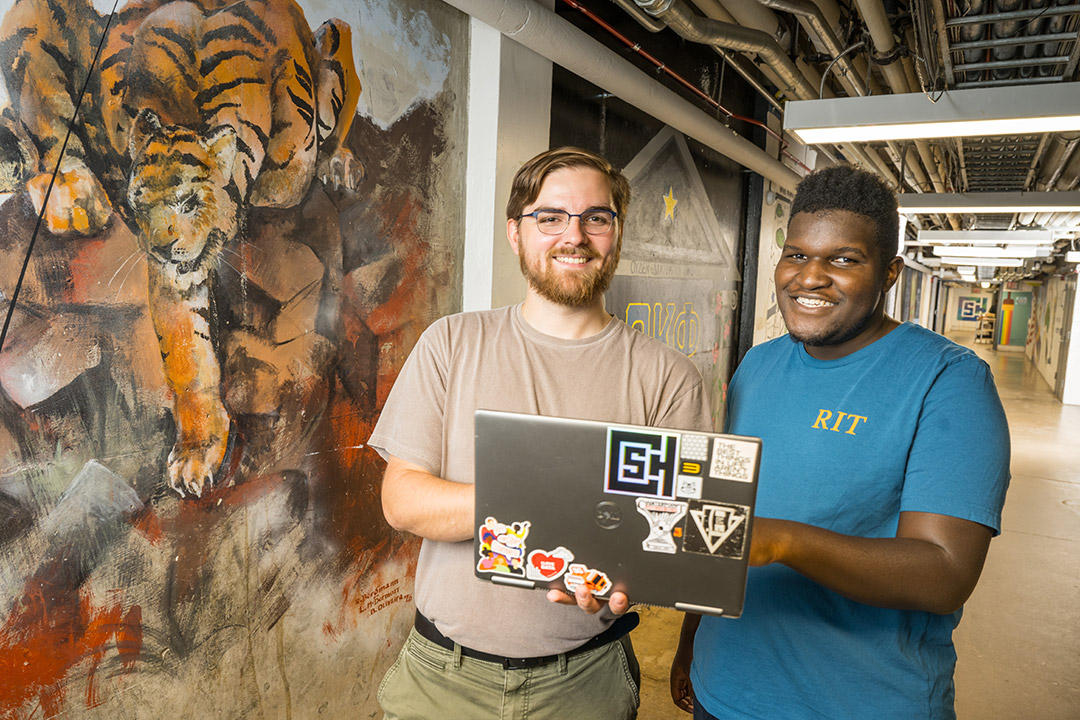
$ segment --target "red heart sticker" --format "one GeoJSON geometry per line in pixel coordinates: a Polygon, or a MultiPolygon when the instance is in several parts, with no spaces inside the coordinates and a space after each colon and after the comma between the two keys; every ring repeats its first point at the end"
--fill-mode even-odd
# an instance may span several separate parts
{"type": "Polygon", "coordinates": [[[566,562],[563,558],[541,552],[535,552],[530,556],[529,560],[535,570],[546,579],[556,577],[564,571],[566,562]]]}

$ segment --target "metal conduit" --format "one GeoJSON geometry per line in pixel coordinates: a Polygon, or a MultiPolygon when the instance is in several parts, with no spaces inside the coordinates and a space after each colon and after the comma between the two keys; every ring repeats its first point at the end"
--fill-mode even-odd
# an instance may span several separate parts
{"type": "Polygon", "coordinates": [[[770,8],[788,12],[804,19],[823,44],[827,52],[835,58],[839,58],[838,64],[841,70],[839,77],[849,92],[862,96],[866,95],[865,88],[848,57],[841,57],[844,50],[835,34],[827,22],[822,12],[812,0],[757,0],[763,5],[770,8]]]}
{"type": "Polygon", "coordinates": [[[636,4],[649,14],[662,20],[674,31],[688,41],[720,47],[729,50],[755,53],[761,56],[787,87],[780,89],[800,99],[816,99],[817,91],[803,76],[773,38],[765,32],[698,16],[681,0],[635,0],[636,4]]]}
{"type": "MultiPolygon", "coordinates": [[[[742,65],[741,56],[733,56],[722,49],[713,47],[714,51],[752,87],[757,91],[759,95],[779,111],[783,109],[781,104],[773,97],[770,91],[763,86],[753,74],[742,65]]],[[[634,19],[639,25],[649,32],[656,33],[666,29],[667,25],[656,20],[642,11],[633,0],[611,0],[634,19]]]]}
{"type": "Polygon", "coordinates": [[[658,82],[645,75],[630,63],[551,11],[529,0],[443,0],[448,4],[472,17],[493,27],[511,39],[576,74],[738,163],[793,192],[801,177],[785,165],[658,82]]]}
{"type": "MultiPolygon", "coordinates": [[[[883,6],[879,0],[855,0],[859,12],[866,24],[878,52],[889,53],[895,48],[896,44],[883,6]]],[[[926,141],[916,141],[916,151],[929,176],[929,181],[937,193],[943,192],[944,185],[935,160],[926,141]]],[[[903,68],[893,63],[881,67],[893,93],[902,94],[910,91],[903,68]]],[[[948,216],[949,224],[955,228],[959,228],[959,220],[952,216],[948,216]]],[[[921,173],[921,169],[915,172],[917,178],[921,173]]],[[[925,175],[920,181],[927,180],[925,175]]],[[[920,191],[926,188],[915,188],[920,191]]]]}

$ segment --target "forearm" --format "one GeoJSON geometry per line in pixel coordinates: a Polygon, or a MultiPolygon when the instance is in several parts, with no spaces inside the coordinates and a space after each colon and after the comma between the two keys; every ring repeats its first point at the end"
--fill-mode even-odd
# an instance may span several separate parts
{"type": "Polygon", "coordinates": [[[820,584],[852,600],[877,607],[945,613],[953,612],[961,606],[974,588],[981,570],[990,536],[990,530],[974,523],[920,513],[905,514],[936,521],[947,520],[952,526],[961,526],[961,537],[942,541],[930,533],[925,537],[904,536],[903,525],[895,538],[866,538],[849,536],[800,523],[762,518],[755,522],[755,535],[761,530],[761,544],[754,538],[753,564],[779,562],[820,584]]]}
{"type": "Polygon", "coordinates": [[[694,639],[702,616],[690,613],[685,613],[681,627],[679,641],[676,653],[680,657],[692,658],[694,639]]]}
{"type": "Polygon", "coordinates": [[[391,526],[431,540],[444,541],[462,541],[470,539],[473,534],[475,496],[473,485],[445,480],[392,457],[387,467],[382,488],[382,503],[384,515],[391,526]]]}

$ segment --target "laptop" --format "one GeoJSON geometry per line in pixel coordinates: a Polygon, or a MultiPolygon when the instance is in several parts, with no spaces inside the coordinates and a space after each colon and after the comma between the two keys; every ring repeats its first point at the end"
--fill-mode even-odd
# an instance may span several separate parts
{"type": "Polygon", "coordinates": [[[474,550],[475,576],[497,584],[532,589],[556,588],[573,593],[583,583],[602,601],[616,591],[624,591],[632,603],[669,607],[695,613],[738,618],[743,608],[761,444],[758,438],[483,410],[475,412],[475,464],[476,504],[474,550]]]}

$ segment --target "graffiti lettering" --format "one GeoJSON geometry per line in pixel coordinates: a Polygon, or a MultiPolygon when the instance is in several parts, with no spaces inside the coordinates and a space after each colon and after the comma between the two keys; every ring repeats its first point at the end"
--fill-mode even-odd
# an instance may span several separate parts
{"type": "Polygon", "coordinates": [[[700,335],[699,319],[692,302],[683,303],[683,309],[676,314],[676,303],[667,304],[634,302],[627,305],[625,321],[627,325],[663,342],[670,347],[674,348],[688,356],[692,356],[697,352],[700,335]]]}

